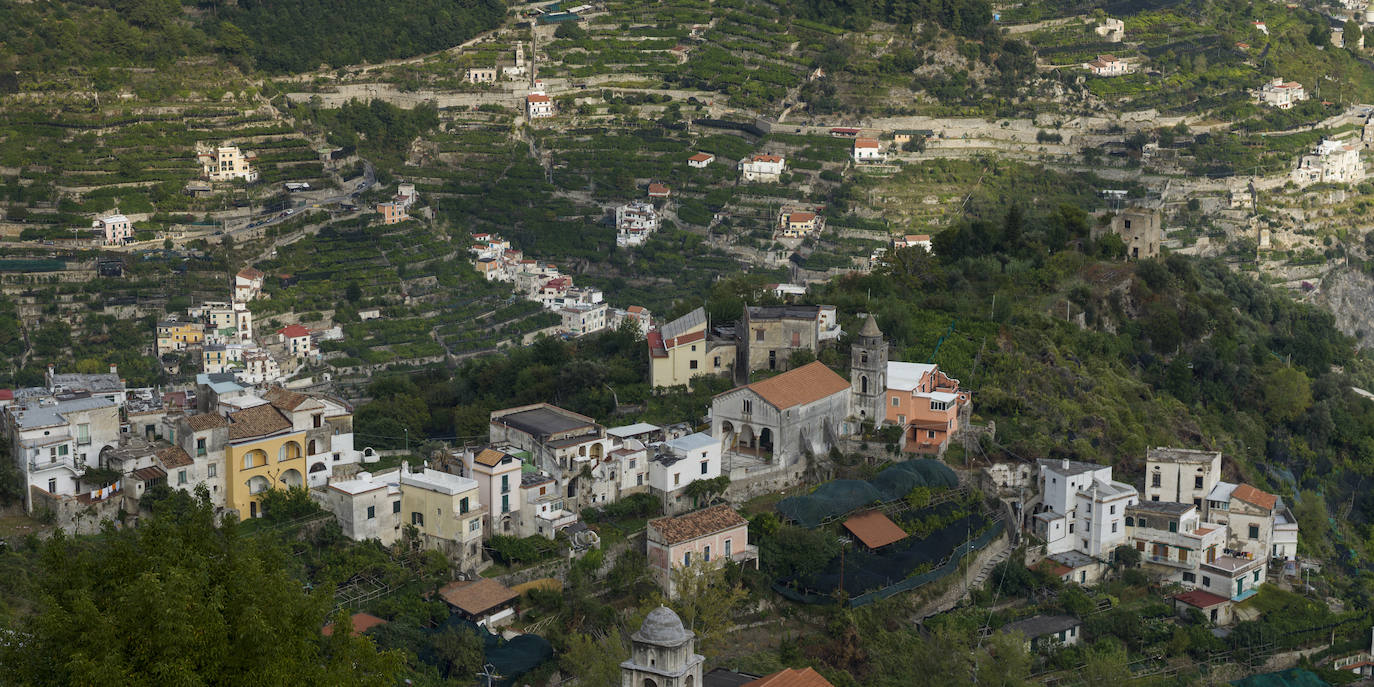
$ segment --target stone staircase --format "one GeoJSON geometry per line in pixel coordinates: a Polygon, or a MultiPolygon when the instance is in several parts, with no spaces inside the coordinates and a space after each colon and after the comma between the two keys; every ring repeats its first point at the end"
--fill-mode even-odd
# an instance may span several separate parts
{"type": "Polygon", "coordinates": [[[1009,548],[1004,548],[994,556],[986,561],[971,581],[969,589],[980,588],[990,576],[995,567],[1009,558],[1012,550],[1009,548]]]}

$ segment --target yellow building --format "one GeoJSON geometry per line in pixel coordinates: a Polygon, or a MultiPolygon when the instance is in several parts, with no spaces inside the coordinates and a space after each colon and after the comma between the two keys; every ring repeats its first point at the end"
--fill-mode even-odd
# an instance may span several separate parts
{"type": "Polygon", "coordinates": [[[704,374],[730,374],[735,362],[736,346],[729,342],[713,341],[708,338],[706,313],[702,307],[649,333],[647,337],[650,352],[650,384],[655,388],[688,385],[693,377],[704,374]]]}
{"type": "Polygon", "coordinates": [[[435,548],[444,552],[459,569],[466,570],[475,567],[481,560],[480,546],[483,534],[483,517],[488,509],[480,503],[479,483],[473,479],[427,468],[418,473],[410,473],[408,465],[403,465],[400,475],[402,523],[416,528],[427,548],[435,548]]]}
{"type": "Polygon", "coordinates": [[[199,322],[160,321],[156,327],[156,348],[158,356],[166,353],[182,351],[201,346],[204,341],[204,326],[199,322]]]}
{"type": "Polygon", "coordinates": [[[307,464],[304,446],[306,429],[294,429],[292,420],[272,404],[263,404],[228,414],[229,425],[228,432],[229,442],[225,449],[225,508],[238,510],[241,519],[260,517],[260,496],[267,490],[304,486],[307,464]]]}

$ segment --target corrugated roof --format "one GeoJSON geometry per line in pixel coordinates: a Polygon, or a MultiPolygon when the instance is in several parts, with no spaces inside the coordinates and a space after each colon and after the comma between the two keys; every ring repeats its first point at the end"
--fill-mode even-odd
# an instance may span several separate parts
{"type": "Polygon", "coordinates": [[[439,594],[446,602],[473,617],[481,616],[494,609],[519,597],[519,593],[510,589],[493,579],[485,578],[475,581],[454,581],[440,589],[439,594]]]}
{"type": "Polygon", "coordinates": [[[660,518],[650,521],[649,526],[660,532],[661,544],[673,545],[748,524],[729,504],[721,504],[679,516],[660,518]]]}
{"type": "Polygon", "coordinates": [[[1276,503],[1278,497],[1258,489],[1248,484],[1240,484],[1232,493],[1231,497],[1267,510],[1272,510],[1276,503]]]}
{"type": "Polygon", "coordinates": [[[860,514],[848,519],[843,523],[844,527],[857,537],[865,546],[871,549],[876,549],[900,541],[908,536],[903,529],[880,512],[875,510],[860,514]]]}
{"type": "Polygon", "coordinates": [[[674,339],[697,326],[706,324],[707,320],[704,308],[698,308],[660,327],[660,333],[663,339],[674,339]]]}
{"type": "Polygon", "coordinates": [[[1229,599],[1201,590],[1195,590],[1175,595],[1173,598],[1186,604],[1198,608],[1206,608],[1227,602],[1229,599]]]}
{"type": "Polygon", "coordinates": [[[474,462],[489,467],[495,467],[510,456],[504,452],[491,448],[485,448],[474,457],[474,462]]]}
{"type": "Polygon", "coordinates": [[[819,360],[809,364],[747,386],[766,401],[780,410],[820,400],[837,393],[849,391],[850,383],[819,360]]]}
{"type": "Polygon", "coordinates": [[[145,467],[133,471],[132,476],[141,481],[146,482],[161,478],[165,480],[167,473],[163,468],[156,466],[145,467]]]}

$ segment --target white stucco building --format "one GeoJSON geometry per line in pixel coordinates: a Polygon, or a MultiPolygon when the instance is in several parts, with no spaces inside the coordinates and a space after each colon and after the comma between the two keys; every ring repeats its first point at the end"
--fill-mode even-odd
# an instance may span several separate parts
{"type": "Polygon", "coordinates": [[[1040,487],[1043,500],[1032,519],[1035,533],[1043,539],[1050,554],[1073,551],[1105,560],[1117,546],[1127,543],[1127,534],[1124,520],[1126,508],[1139,502],[1138,493],[1134,487],[1112,480],[1112,467],[1067,460],[1042,459],[1038,462],[1040,487]]]}
{"type": "Polygon", "coordinates": [[[1297,167],[1292,174],[1292,180],[1300,187],[1317,183],[1355,183],[1365,179],[1365,167],[1360,154],[1362,147],[1359,143],[1324,139],[1309,153],[1302,156],[1297,167]]]}
{"type": "Polygon", "coordinates": [[[739,166],[742,180],[752,182],[778,182],[786,166],[785,159],[782,155],[762,154],[754,154],[740,161],[739,166]]]}

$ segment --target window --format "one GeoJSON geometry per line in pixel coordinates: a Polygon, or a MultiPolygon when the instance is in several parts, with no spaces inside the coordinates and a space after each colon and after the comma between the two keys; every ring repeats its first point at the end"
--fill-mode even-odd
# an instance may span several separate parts
{"type": "Polygon", "coordinates": [[[947,408],[947,403],[942,401],[936,401],[932,400],[930,403],[930,409],[933,411],[945,411],[947,408]]]}
{"type": "Polygon", "coordinates": [[[691,561],[691,552],[684,552],[683,559],[683,565],[685,566],[690,565],[691,561]]]}
{"type": "Polygon", "coordinates": [[[1252,524],[1248,526],[1248,535],[1250,539],[1255,540],[1259,539],[1259,529],[1258,525],[1252,524]]]}
{"type": "Polygon", "coordinates": [[[690,347],[691,352],[696,352],[697,348],[698,347],[694,344],[690,347]]]}
{"type": "Polygon", "coordinates": [[[1177,521],[1170,521],[1168,524],[1168,528],[1169,532],[1178,532],[1178,525],[1177,521]]]}
{"type": "Polygon", "coordinates": [[[509,479],[509,475],[502,475],[501,480],[501,493],[508,493],[510,490],[509,479]]]}
{"type": "Polygon", "coordinates": [[[206,438],[197,438],[196,441],[196,453],[197,457],[202,457],[206,455],[207,451],[206,442],[206,438]]]}
{"type": "Polygon", "coordinates": [[[1116,514],[1116,507],[1114,504],[1109,506],[1109,513],[1113,515],[1116,514]]]}
{"type": "Polygon", "coordinates": [[[927,430],[927,438],[930,439],[935,439],[936,437],[936,431],[934,430],[927,430]]]}
{"type": "Polygon", "coordinates": [[[1131,229],[1131,220],[1129,219],[1125,219],[1124,222],[1124,228],[1127,229],[1131,229]]]}
{"type": "Polygon", "coordinates": [[[1182,562],[1186,562],[1188,558],[1188,549],[1180,547],[1178,549],[1178,561],[1182,562]]]}
{"type": "Polygon", "coordinates": [[[1092,510],[1092,504],[1093,503],[1089,502],[1086,505],[1086,512],[1091,514],[1092,510]]]}
{"type": "Polygon", "coordinates": [[[1212,583],[1210,577],[1206,576],[1202,576],[1202,584],[1206,587],[1210,587],[1212,583]]]}
{"type": "Polygon", "coordinates": [[[1068,532],[1072,534],[1072,532],[1073,534],[1075,529],[1075,525],[1074,523],[1070,523],[1068,532]]]}
{"type": "Polygon", "coordinates": [[[704,561],[709,562],[711,553],[709,544],[704,547],[703,553],[703,557],[704,561]]]}
{"type": "Polygon", "coordinates": [[[469,497],[464,497],[460,499],[460,514],[466,514],[469,510],[469,497]]]}
{"type": "Polygon", "coordinates": [[[745,399],[742,404],[743,412],[747,414],[752,412],[752,400],[745,399]]]}
{"type": "Polygon", "coordinates": [[[636,459],[630,459],[628,462],[628,469],[632,470],[635,469],[637,463],[636,459]]]}
{"type": "Polygon", "coordinates": [[[732,553],[732,539],[726,539],[724,543],[724,554],[727,558],[731,557],[732,553]]]}
{"type": "Polygon", "coordinates": [[[702,461],[700,464],[701,474],[704,475],[708,474],[709,461],[702,461]]]}
{"type": "Polygon", "coordinates": [[[861,364],[868,364],[868,353],[864,350],[861,354],[861,364]]]}
{"type": "Polygon", "coordinates": [[[891,403],[892,407],[898,407],[899,405],[899,399],[895,396],[894,395],[891,399],[891,403]]]}
{"type": "Polygon", "coordinates": [[[1152,502],[1157,502],[1159,501],[1159,497],[1158,495],[1154,495],[1151,499],[1152,502]]]}
{"type": "Polygon", "coordinates": [[[90,432],[90,427],[89,423],[77,424],[77,445],[87,445],[91,443],[90,432]]]}
{"type": "Polygon", "coordinates": [[[1142,552],[1146,551],[1145,550],[1145,543],[1143,542],[1138,542],[1137,541],[1136,546],[1137,551],[1142,552]]]}
{"type": "Polygon", "coordinates": [[[178,485],[185,485],[187,482],[187,471],[184,469],[178,471],[178,475],[177,480],[178,485]]]}
{"type": "Polygon", "coordinates": [[[792,332],[791,337],[791,344],[793,348],[801,346],[800,336],[800,332],[792,332]]]}
{"type": "Polygon", "coordinates": [[[469,521],[468,531],[471,533],[479,531],[481,526],[481,519],[475,518],[469,521]]]}
{"type": "Polygon", "coordinates": [[[1131,527],[1134,526],[1134,521],[1133,517],[1129,516],[1127,516],[1125,520],[1126,524],[1127,527],[1131,527]]]}
{"type": "Polygon", "coordinates": [[[720,368],[721,366],[720,360],[720,356],[715,356],[713,359],[713,363],[715,368],[720,368]]]}
{"type": "Polygon", "coordinates": [[[539,490],[539,495],[542,496],[546,494],[547,487],[543,486],[541,486],[539,490]]]}
{"type": "Polygon", "coordinates": [[[322,427],[322,414],[314,414],[312,417],[312,424],[313,428],[318,428],[322,427]]]}
{"type": "Polygon", "coordinates": [[[55,478],[50,478],[48,482],[48,489],[49,493],[57,493],[57,482],[55,478]]]}
{"type": "Polygon", "coordinates": [[[1090,533],[1091,531],[1091,521],[1085,521],[1084,525],[1085,525],[1084,529],[1085,533],[1090,533]]]}
{"type": "Polygon", "coordinates": [[[1111,532],[1115,534],[1118,530],[1118,523],[1116,522],[1112,522],[1111,525],[1111,532]]]}
{"type": "Polygon", "coordinates": [[[1256,569],[1252,574],[1252,579],[1255,583],[1259,581],[1260,574],[1260,570],[1256,569]]]}
{"type": "Polygon", "coordinates": [[[1161,487],[1161,476],[1157,471],[1151,475],[1151,487],[1161,487]]]}
{"type": "Polygon", "coordinates": [[[675,473],[674,476],[674,486],[676,486],[680,485],[680,473],[675,473]]]}
{"type": "Polygon", "coordinates": [[[636,476],[636,486],[643,486],[643,481],[644,475],[641,473],[636,476]]]}
{"type": "Polygon", "coordinates": [[[755,342],[763,342],[765,334],[764,333],[765,329],[760,328],[755,330],[755,342]]]}
{"type": "Polygon", "coordinates": [[[392,502],[392,510],[393,514],[399,514],[401,511],[401,504],[399,500],[392,502]]]}
{"type": "Polygon", "coordinates": [[[208,467],[207,476],[211,478],[217,477],[217,464],[209,464],[208,467]]]}
{"type": "Polygon", "coordinates": [[[375,506],[367,506],[367,519],[370,520],[375,519],[375,506]]]}
{"type": "Polygon", "coordinates": [[[424,526],[424,520],[423,513],[419,512],[412,512],[411,523],[413,525],[420,527],[424,526]]]}
{"type": "Polygon", "coordinates": [[[690,360],[689,363],[689,369],[694,370],[698,369],[698,361],[694,360],[690,360]]]}
{"type": "Polygon", "coordinates": [[[1203,488],[1204,477],[1201,475],[1196,475],[1194,482],[1194,488],[1199,489],[1203,488]]]}
{"type": "Polygon", "coordinates": [[[501,513],[507,513],[510,511],[509,498],[509,494],[503,494],[501,498],[502,500],[501,513]]]}
{"type": "Polygon", "coordinates": [[[1137,521],[1137,525],[1141,527],[1148,527],[1148,520],[1144,517],[1140,517],[1137,521]]]}
{"type": "Polygon", "coordinates": [[[1182,575],[1182,580],[1185,582],[1196,582],[1196,574],[1189,572],[1183,572],[1182,575]]]}

